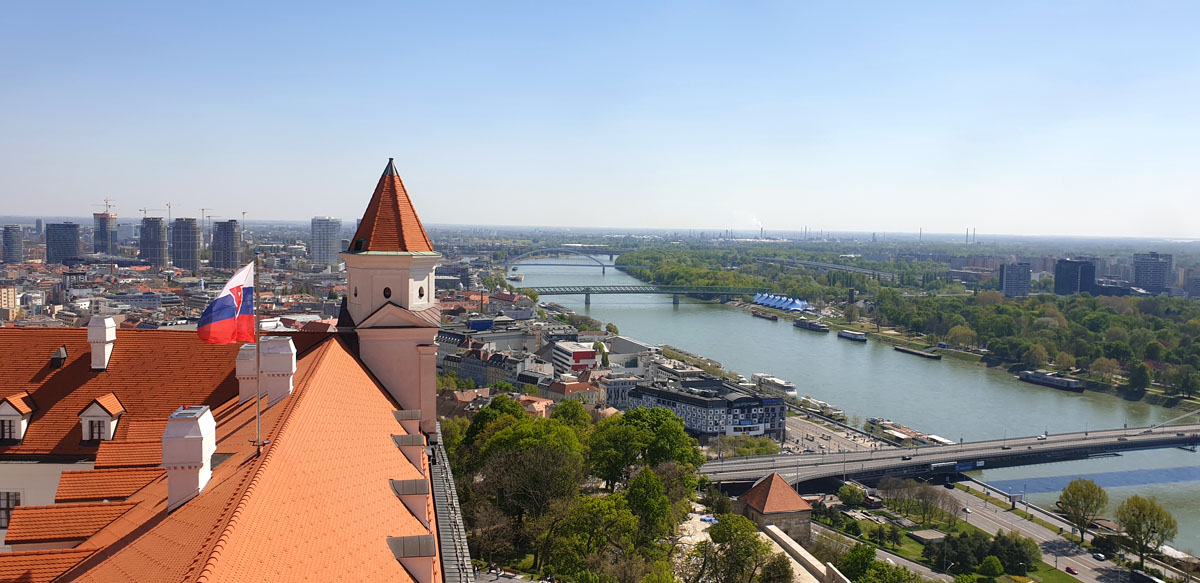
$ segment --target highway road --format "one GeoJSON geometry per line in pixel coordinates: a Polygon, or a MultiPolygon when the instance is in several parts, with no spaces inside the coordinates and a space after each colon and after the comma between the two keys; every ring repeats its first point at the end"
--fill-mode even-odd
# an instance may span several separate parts
{"type": "Polygon", "coordinates": [[[890,475],[896,476],[929,473],[951,473],[987,467],[1001,467],[1079,458],[1125,450],[1149,449],[1200,444],[1200,423],[1156,428],[1133,428],[1022,437],[907,449],[886,449],[852,452],[843,450],[840,454],[786,454],[727,459],[707,462],[701,471],[715,482],[740,482],[753,481],[776,471],[790,483],[794,483],[829,477],[853,477],[868,478],[890,475]]]}

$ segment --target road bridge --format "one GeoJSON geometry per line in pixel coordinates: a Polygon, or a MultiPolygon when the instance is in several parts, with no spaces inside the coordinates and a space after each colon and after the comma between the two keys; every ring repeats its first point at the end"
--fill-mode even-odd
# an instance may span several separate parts
{"type": "Polygon", "coordinates": [[[673,304],[679,305],[679,295],[700,295],[721,296],[723,300],[733,295],[753,295],[757,293],[768,293],[772,291],[770,288],[760,287],[701,286],[632,285],[622,286],[541,286],[522,288],[536,292],[539,296],[550,295],[585,295],[585,305],[590,305],[591,294],[607,295],[612,294],[669,294],[673,296],[673,304]]]}
{"type": "Polygon", "coordinates": [[[897,477],[956,473],[979,469],[1026,465],[1087,458],[1126,451],[1176,447],[1194,447],[1200,443],[1200,424],[1190,424],[1056,434],[961,443],[956,445],[928,446],[917,448],[887,448],[865,451],[818,454],[760,456],[708,462],[700,470],[713,481],[721,483],[752,482],[776,471],[791,484],[833,477],[872,481],[888,476],[897,477]]]}
{"type": "Polygon", "coordinates": [[[504,268],[506,272],[510,271],[514,264],[531,257],[549,255],[572,255],[590,259],[591,263],[529,263],[529,265],[546,265],[580,267],[600,267],[605,274],[609,266],[621,268],[631,267],[648,268],[644,265],[622,265],[618,266],[601,261],[597,256],[607,255],[610,261],[621,251],[613,250],[599,249],[595,251],[583,251],[582,248],[545,248],[529,251],[514,257],[505,259],[504,268]]]}

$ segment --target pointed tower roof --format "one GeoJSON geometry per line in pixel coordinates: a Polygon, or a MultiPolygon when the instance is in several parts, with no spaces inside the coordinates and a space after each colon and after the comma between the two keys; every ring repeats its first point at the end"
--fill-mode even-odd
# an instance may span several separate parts
{"type": "Polygon", "coordinates": [[[739,499],[762,514],[803,511],[813,509],[778,473],[773,473],[768,476],[759,480],[752,488],[742,495],[739,499]]]}
{"type": "Polygon", "coordinates": [[[421,223],[397,170],[392,157],[385,168],[350,245],[349,252],[358,253],[375,251],[392,252],[433,252],[433,246],[421,223]]]}

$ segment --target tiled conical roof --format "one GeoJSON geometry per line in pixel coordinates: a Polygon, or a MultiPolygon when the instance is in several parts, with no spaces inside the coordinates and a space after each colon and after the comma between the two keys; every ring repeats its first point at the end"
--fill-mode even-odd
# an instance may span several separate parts
{"type": "Polygon", "coordinates": [[[811,510],[811,506],[777,473],[772,473],[755,484],[752,488],[738,498],[762,514],[769,514],[781,512],[791,512],[811,510]]]}
{"type": "Polygon", "coordinates": [[[394,163],[394,159],[390,159],[379,181],[350,245],[349,252],[387,251],[394,252],[433,252],[433,247],[419,219],[394,163]]]}

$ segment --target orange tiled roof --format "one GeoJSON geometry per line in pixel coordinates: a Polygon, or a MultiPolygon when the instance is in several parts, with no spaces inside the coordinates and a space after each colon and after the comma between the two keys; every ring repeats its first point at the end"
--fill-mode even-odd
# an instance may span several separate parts
{"type": "Polygon", "coordinates": [[[92,553],[95,549],[67,549],[63,550],[50,550],[0,553],[0,581],[28,583],[48,583],[57,578],[60,574],[92,553]]]}
{"type": "Polygon", "coordinates": [[[8,403],[21,415],[27,414],[33,411],[33,404],[30,395],[25,391],[20,392],[12,395],[10,395],[2,400],[8,403]]]}
{"type": "Polygon", "coordinates": [[[350,250],[354,252],[381,251],[404,252],[432,252],[433,247],[421,223],[392,159],[390,159],[381,177],[350,245],[350,250]]]}
{"type": "MultiPolygon", "coordinates": [[[[215,468],[210,483],[200,495],[166,515],[165,503],[153,502],[162,519],[135,538],[117,539],[104,550],[63,574],[65,580],[95,582],[118,580],[160,581],[231,581],[370,580],[413,581],[388,548],[387,537],[436,533],[436,521],[428,528],[391,492],[389,480],[427,479],[428,465],[414,466],[387,436],[406,434],[392,414],[397,406],[336,335],[319,335],[325,341],[305,354],[300,341],[294,394],[263,413],[263,437],[272,441],[257,458],[247,440],[254,433],[253,404],[231,400],[212,411],[218,427],[218,451],[233,453],[231,458],[215,468]]],[[[158,481],[137,493],[135,498],[154,493],[165,499],[165,481],[158,481]]]]}
{"type": "Polygon", "coordinates": [[[739,499],[762,514],[811,510],[811,506],[777,473],[772,473],[755,484],[752,488],[742,495],[739,499]]]}
{"type": "Polygon", "coordinates": [[[60,504],[40,506],[18,506],[13,510],[5,541],[7,545],[26,543],[83,540],[91,536],[132,508],[134,504],[104,503],[89,503],[87,504],[60,504]]]}
{"type": "MultiPolygon", "coordinates": [[[[78,415],[93,401],[110,393],[117,398],[125,412],[113,438],[124,439],[131,425],[144,421],[162,423],[181,404],[204,404],[215,406],[237,395],[237,382],[233,375],[238,346],[205,344],[193,333],[175,331],[118,329],[108,371],[94,372],[90,370],[90,348],[84,328],[1,328],[0,336],[0,386],[27,391],[37,405],[22,443],[0,446],[0,455],[95,455],[96,444],[83,445],[78,415]],[[59,369],[50,368],[50,354],[65,344],[68,361],[59,369]]],[[[161,438],[160,426],[156,438],[161,438]]]]}
{"type": "Polygon", "coordinates": [[[165,470],[160,468],[123,468],[121,469],[102,469],[62,472],[55,498],[55,503],[111,500],[123,500],[156,480],[165,476],[165,470]]]}
{"type": "MultiPolygon", "coordinates": [[[[111,392],[100,396],[92,401],[97,404],[112,416],[123,414],[126,410],[118,398],[111,392]]],[[[92,403],[89,403],[89,408],[92,403]]]]}
{"type": "MultiPolygon", "coordinates": [[[[94,467],[100,469],[123,467],[152,467],[161,465],[162,455],[162,448],[161,439],[148,439],[130,440],[134,431],[131,427],[127,435],[127,439],[118,441],[104,441],[100,443],[94,467]]],[[[163,428],[159,427],[156,435],[162,436],[163,428]]]]}
{"type": "MultiPolygon", "coordinates": [[[[168,420],[164,419],[131,421],[122,420],[122,424],[129,424],[124,437],[127,442],[152,440],[160,441],[168,420]]],[[[100,445],[102,452],[106,443],[100,445]]]]}

